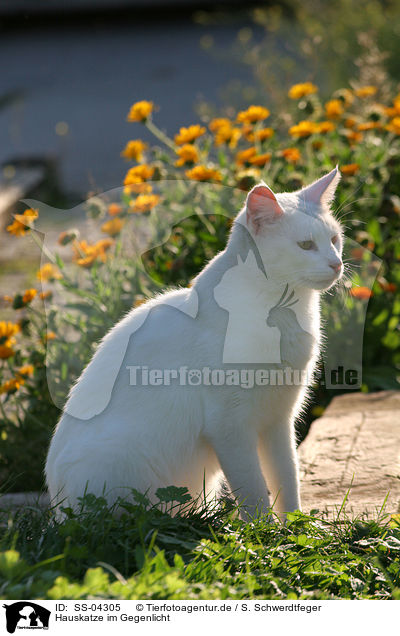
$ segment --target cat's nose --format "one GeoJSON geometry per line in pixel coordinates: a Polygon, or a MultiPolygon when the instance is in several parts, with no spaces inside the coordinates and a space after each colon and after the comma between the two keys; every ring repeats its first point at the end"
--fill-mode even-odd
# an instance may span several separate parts
{"type": "Polygon", "coordinates": [[[342,261],[339,260],[339,261],[330,262],[329,265],[335,272],[335,273],[339,273],[341,269],[342,265],[342,261]]]}

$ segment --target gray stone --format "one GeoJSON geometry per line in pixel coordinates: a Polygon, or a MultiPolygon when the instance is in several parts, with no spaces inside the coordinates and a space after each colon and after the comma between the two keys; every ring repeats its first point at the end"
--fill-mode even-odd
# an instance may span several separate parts
{"type": "Polygon", "coordinates": [[[325,510],[331,517],[338,513],[348,492],[344,511],[350,516],[376,516],[380,511],[392,514],[400,511],[400,392],[392,391],[385,391],[370,394],[356,393],[341,395],[334,398],[322,417],[314,421],[308,435],[299,448],[302,489],[302,506],[304,511],[308,512],[313,509],[325,510]]]}

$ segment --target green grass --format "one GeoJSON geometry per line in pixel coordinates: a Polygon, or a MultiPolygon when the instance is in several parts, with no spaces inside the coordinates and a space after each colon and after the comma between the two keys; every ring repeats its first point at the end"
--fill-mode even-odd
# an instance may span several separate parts
{"type": "Polygon", "coordinates": [[[150,507],[145,497],[138,495],[136,503],[123,503],[122,514],[116,517],[101,498],[86,496],[78,515],[67,509],[65,521],[56,522],[51,512],[34,507],[1,515],[0,564],[0,594],[3,599],[117,598],[122,599],[232,599],[255,598],[280,599],[400,599],[400,526],[397,518],[380,517],[375,520],[347,519],[343,511],[336,521],[327,521],[320,513],[313,516],[297,513],[290,514],[286,524],[268,522],[267,517],[252,523],[243,523],[228,504],[217,510],[205,509],[196,512],[183,489],[174,489],[174,498],[182,503],[171,517],[171,488],[159,492],[162,509],[150,507]]]}

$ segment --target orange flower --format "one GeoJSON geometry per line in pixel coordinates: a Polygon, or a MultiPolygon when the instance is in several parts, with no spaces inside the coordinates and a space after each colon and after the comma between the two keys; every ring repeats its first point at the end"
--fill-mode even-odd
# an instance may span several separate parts
{"type": "Polygon", "coordinates": [[[132,167],[128,172],[125,178],[124,183],[125,186],[129,186],[133,184],[141,183],[146,181],[152,177],[154,173],[154,167],[146,165],[147,164],[143,164],[138,166],[132,167]]]}
{"type": "Polygon", "coordinates": [[[400,117],[396,117],[391,120],[391,121],[386,127],[387,130],[394,133],[398,135],[400,135],[400,117]]]}
{"type": "Polygon", "coordinates": [[[377,87],[375,86],[365,86],[359,88],[354,91],[356,96],[362,98],[363,98],[375,95],[377,91],[377,87]]]}
{"type": "Polygon", "coordinates": [[[358,131],[366,131],[374,129],[378,129],[382,127],[383,126],[379,123],[381,122],[373,121],[369,121],[371,122],[360,123],[357,127],[358,131]]]}
{"type": "Polygon", "coordinates": [[[280,154],[289,162],[295,163],[296,162],[301,159],[301,155],[298,149],[294,147],[288,147],[290,148],[283,149],[280,154]]]}
{"type": "Polygon", "coordinates": [[[289,134],[294,137],[307,137],[318,131],[317,126],[314,122],[304,120],[293,126],[289,130],[289,134]]]}
{"type": "Polygon", "coordinates": [[[34,371],[34,369],[33,365],[24,365],[17,370],[17,375],[16,373],[17,378],[21,376],[29,376],[33,375],[34,371]]]}
{"type": "Polygon", "coordinates": [[[61,279],[63,274],[59,271],[57,267],[50,263],[46,263],[37,273],[37,279],[43,282],[51,280],[61,279]]]}
{"type": "Polygon", "coordinates": [[[239,128],[231,126],[230,124],[221,126],[216,130],[215,135],[215,141],[216,147],[225,143],[229,144],[229,148],[235,148],[242,134],[242,132],[239,128]]]}
{"type": "Polygon", "coordinates": [[[123,207],[120,205],[116,203],[111,203],[108,207],[108,214],[111,216],[115,216],[119,214],[123,211],[123,207]]]}
{"type": "Polygon", "coordinates": [[[247,140],[252,141],[252,142],[257,141],[261,142],[272,137],[274,134],[274,130],[271,128],[265,128],[258,130],[253,131],[251,127],[249,129],[244,131],[247,140]]]}
{"type": "Polygon", "coordinates": [[[192,143],[196,139],[204,134],[206,131],[205,127],[195,124],[197,125],[192,125],[187,128],[181,126],[179,133],[175,135],[175,143],[178,145],[182,145],[188,143],[192,143]]]}
{"type": "Polygon", "coordinates": [[[48,291],[41,292],[39,295],[40,299],[44,300],[48,299],[52,297],[53,293],[51,290],[46,290],[48,291]]]}
{"type": "Polygon", "coordinates": [[[209,129],[214,133],[218,131],[220,128],[232,125],[230,120],[227,118],[215,118],[209,122],[209,129]]]}
{"type": "Polygon", "coordinates": [[[357,123],[355,118],[351,117],[347,117],[344,123],[345,128],[346,127],[351,129],[355,127],[356,123],[357,123]]]}
{"type": "Polygon", "coordinates": [[[288,95],[290,99],[299,99],[310,94],[316,93],[318,89],[313,83],[309,82],[299,83],[292,86],[289,91],[288,95]]]}
{"type": "Polygon", "coordinates": [[[161,198],[159,195],[152,194],[148,195],[144,194],[143,195],[139,195],[133,203],[132,208],[128,211],[133,212],[145,212],[149,211],[153,208],[160,202],[161,198]]]}
{"type": "Polygon", "coordinates": [[[250,158],[250,163],[251,165],[260,166],[260,167],[264,166],[270,161],[271,157],[271,153],[263,153],[265,154],[258,155],[254,157],[250,158]]]}
{"type": "Polygon", "coordinates": [[[362,141],[363,137],[362,133],[360,132],[355,131],[351,130],[346,130],[344,133],[346,137],[350,144],[351,145],[353,145],[362,141]]]}
{"type": "Polygon", "coordinates": [[[37,292],[37,290],[33,288],[29,289],[27,289],[24,293],[22,297],[22,300],[25,305],[29,304],[34,298],[36,296],[37,292]]]}
{"type": "Polygon", "coordinates": [[[56,339],[56,334],[52,331],[48,331],[43,338],[44,343],[45,342],[50,341],[56,339]]]}
{"type": "Polygon", "coordinates": [[[360,165],[356,163],[351,163],[353,164],[347,164],[340,167],[340,171],[345,175],[353,175],[359,171],[360,167],[360,165]]]}
{"type": "Polygon", "coordinates": [[[185,144],[175,150],[178,155],[179,159],[175,163],[176,166],[182,166],[188,163],[196,163],[198,160],[198,151],[196,147],[192,144],[185,144]]]}
{"type": "Polygon", "coordinates": [[[352,287],[350,290],[350,294],[355,298],[363,300],[369,299],[373,294],[373,292],[368,288],[364,286],[360,286],[358,287],[352,287]]]}
{"type": "Polygon", "coordinates": [[[132,122],[145,122],[152,112],[154,107],[153,102],[143,100],[133,104],[131,107],[127,117],[127,121],[132,122]]]}
{"type": "Polygon", "coordinates": [[[249,164],[251,158],[256,156],[258,150],[254,147],[250,147],[237,153],[236,156],[235,161],[237,165],[240,165],[249,164]]]}
{"type": "Polygon", "coordinates": [[[239,123],[252,124],[258,121],[261,121],[270,116],[270,112],[267,108],[260,106],[251,105],[248,109],[244,111],[240,111],[237,116],[237,120],[239,123]]]}
{"type": "Polygon", "coordinates": [[[83,267],[89,267],[98,259],[104,263],[106,259],[106,252],[115,242],[111,239],[102,239],[94,244],[88,244],[86,240],[74,243],[74,249],[75,255],[74,259],[77,264],[83,267]]]}
{"type": "Polygon", "coordinates": [[[333,122],[329,121],[324,121],[322,122],[316,123],[316,132],[321,133],[319,134],[324,134],[332,131],[335,130],[335,125],[333,122]]]}
{"type": "Polygon", "coordinates": [[[326,116],[331,119],[337,119],[343,114],[344,110],[343,104],[341,100],[337,99],[333,99],[325,103],[325,106],[326,116]]]}
{"type": "Polygon", "coordinates": [[[148,145],[144,142],[140,140],[131,140],[126,144],[125,149],[121,152],[121,156],[128,160],[142,161],[143,152],[147,149],[148,145]]]}
{"type": "Polygon", "coordinates": [[[4,383],[4,384],[0,386],[0,394],[6,393],[10,394],[15,392],[24,384],[24,380],[21,378],[12,378],[4,383]]]}
{"type": "Polygon", "coordinates": [[[8,321],[0,321],[0,344],[4,344],[9,346],[15,342],[14,335],[20,331],[20,327],[19,324],[8,321]]]}
{"type": "Polygon", "coordinates": [[[11,346],[7,345],[0,345],[0,359],[6,359],[14,355],[15,353],[11,346]]]}
{"type": "Polygon", "coordinates": [[[110,236],[114,236],[120,233],[124,224],[124,223],[120,218],[116,217],[108,221],[101,226],[101,231],[110,235],[110,236]]]}
{"type": "Polygon", "coordinates": [[[8,232],[17,236],[22,236],[26,234],[32,228],[33,222],[37,219],[38,215],[37,210],[30,209],[26,209],[22,215],[18,214],[14,215],[14,222],[6,227],[8,232]]]}
{"type": "Polygon", "coordinates": [[[129,195],[133,193],[140,194],[148,194],[152,192],[152,187],[150,184],[143,182],[139,183],[134,183],[125,186],[123,191],[125,195],[126,194],[129,195]]]}
{"type": "Polygon", "coordinates": [[[201,165],[186,171],[185,173],[188,178],[198,181],[221,181],[222,177],[221,173],[218,170],[201,165]]]}
{"type": "Polygon", "coordinates": [[[390,283],[384,280],[378,282],[383,291],[393,293],[397,290],[397,285],[394,283],[390,283]]]}

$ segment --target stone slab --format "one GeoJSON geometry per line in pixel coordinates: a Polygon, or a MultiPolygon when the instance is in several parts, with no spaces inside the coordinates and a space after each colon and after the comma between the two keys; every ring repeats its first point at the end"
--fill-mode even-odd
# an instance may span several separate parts
{"type": "Polygon", "coordinates": [[[339,511],[348,492],[345,509],[348,515],[376,516],[383,508],[384,513],[394,514],[400,511],[400,392],[392,391],[385,391],[371,394],[355,393],[342,395],[334,398],[322,417],[314,421],[306,438],[299,448],[299,455],[301,470],[302,509],[307,512],[314,508],[326,512],[331,516],[339,511]]]}

